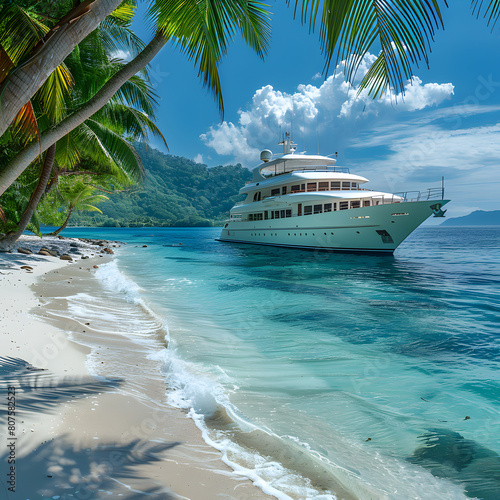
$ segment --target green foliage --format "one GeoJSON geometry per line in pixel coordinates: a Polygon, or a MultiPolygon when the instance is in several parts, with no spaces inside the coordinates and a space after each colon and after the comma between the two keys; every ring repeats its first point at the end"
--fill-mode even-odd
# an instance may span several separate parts
{"type": "Polygon", "coordinates": [[[239,165],[208,168],[185,158],[162,154],[157,150],[136,145],[146,171],[146,176],[141,189],[130,193],[115,193],[106,201],[98,204],[104,215],[84,214],[73,214],[69,224],[78,225],[121,227],[164,226],[207,226],[220,223],[228,216],[230,208],[243,198],[237,192],[251,177],[251,172],[239,165]]]}

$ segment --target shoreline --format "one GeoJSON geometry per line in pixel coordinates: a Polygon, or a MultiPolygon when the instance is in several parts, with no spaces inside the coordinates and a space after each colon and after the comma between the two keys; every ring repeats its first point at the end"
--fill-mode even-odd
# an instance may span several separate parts
{"type": "MultiPolygon", "coordinates": [[[[166,404],[166,386],[158,368],[158,361],[137,358],[137,346],[124,335],[92,328],[93,318],[83,324],[67,312],[68,297],[82,291],[99,298],[100,285],[93,275],[94,267],[110,258],[97,258],[70,263],[36,255],[0,254],[1,301],[4,307],[1,329],[0,379],[5,391],[14,386],[16,393],[14,491],[9,491],[9,477],[3,481],[9,499],[24,499],[35,495],[52,496],[59,495],[63,498],[107,498],[122,495],[126,498],[148,496],[155,498],[216,498],[261,499],[272,498],[221,461],[221,453],[205,443],[198,428],[185,412],[166,404]],[[128,373],[126,377],[117,377],[113,364],[106,365],[111,352],[118,357],[128,373]],[[98,344],[86,346],[77,335],[97,336],[98,344]],[[135,379],[145,378],[142,385],[143,397],[138,397],[135,379]],[[93,377],[89,373],[89,356],[94,364],[93,377]],[[32,267],[33,271],[20,269],[21,264],[32,267]]],[[[6,455],[2,461],[5,475],[9,472],[6,455]]],[[[8,438],[5,416],[2,420],[3,435],[8,438]]]]}

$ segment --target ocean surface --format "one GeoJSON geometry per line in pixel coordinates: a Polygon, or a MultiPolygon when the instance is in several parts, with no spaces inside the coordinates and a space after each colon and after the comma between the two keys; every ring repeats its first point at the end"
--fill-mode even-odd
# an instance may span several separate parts
{"type": "Polygon", "coordinates": [[[68,229],[64,235],[125,241],[113,262],[101,266],[96,274],[108,291],[123,297],[122,331],[147,345],[148,335],[129,306],[140,303],[145,325],[149,314],[162,324],[169,345],[165,350],[154,343],[137,354],[156,359],[169,388],[164,398],[171,404],[188,410],[209,443],[221,450],[225,461],[278,498],[327,500],[337,498],[382,499],[500,499],[500,312],[500,227],[423,227],[414,232],[392,256],[337,254],[216,242],[220,228],[68,229]]]}

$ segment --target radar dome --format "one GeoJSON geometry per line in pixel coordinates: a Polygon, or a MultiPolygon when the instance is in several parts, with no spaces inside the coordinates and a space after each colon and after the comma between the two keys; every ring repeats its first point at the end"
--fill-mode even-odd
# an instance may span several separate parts
{"type": "Polygon", "coordinates": [[[265,162],[269,162],[272,158],[273,155],[271,150],[267,149],[266,149],[261,152],[260,157],[261,161],[265,162]]]}

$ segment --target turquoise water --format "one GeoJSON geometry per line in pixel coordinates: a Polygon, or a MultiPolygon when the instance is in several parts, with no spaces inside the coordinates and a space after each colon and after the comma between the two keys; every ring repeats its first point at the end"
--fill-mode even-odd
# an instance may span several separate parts
{"type": "Polygon", "coordinates": [[[499,376],[500,332],[500,227],[456,228],[431,227],[418,229],[391,257],[323,253],[215,242],[219,228],[70,229],[66,236],[97,237],[125,241],[115,263],[107,265],[99,277],[125,294],[123,274],[141,288],[134,291],[164,322],[169,332],[169,349],[156,353],[171,390],[166,396],[172,404],[189,409],[207,440],[222,451],[226,461],[277,497],[322,499],[347,497],[343,490],[351,491],[353,498],[421,499],[500,498],[500,391],[499,376]]]}

